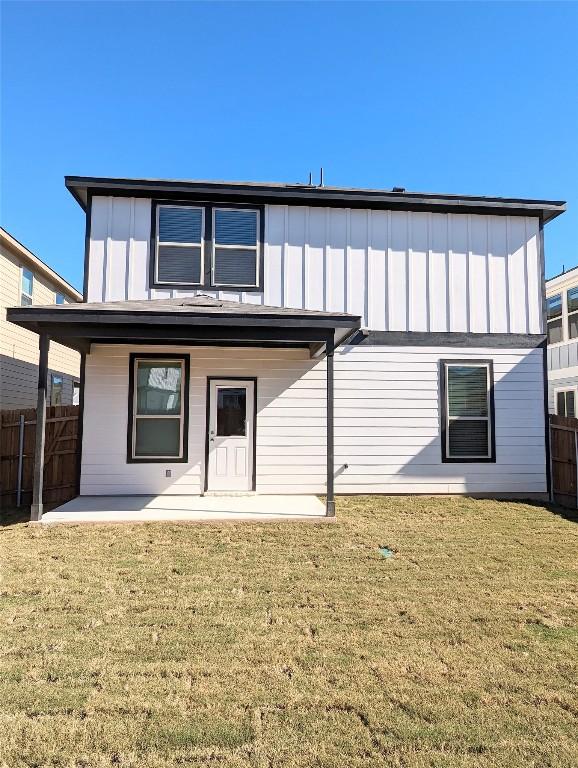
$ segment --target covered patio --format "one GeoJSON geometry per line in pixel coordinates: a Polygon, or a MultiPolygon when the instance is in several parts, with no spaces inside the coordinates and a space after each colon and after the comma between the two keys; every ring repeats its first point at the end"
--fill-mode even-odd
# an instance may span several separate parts
{"type": "MultiPolygon", "coordinates": [[[[297,349],[309,359],[326,359],[326,381],[325,437],[326,447],[326,501],[324,513],[328,518],[335,515],[334,479],[334,349],[360,332],[360,317],[348,314],[276,307],[222,300],[209,296],[200,295],[193,297],[120,302],[85,303],[12,308],[8,310],[8,320],[39,334],[40,352],[33,501],[31,512],[31,521],[43,521],[43,483],[48,351],[51,339],[81,352],[80,445],[82,447],[83,411],[85,404],[85,365],[93,345],[129,345],[137,350],[146,346],[219,347],[297,349]]],[[[316,518],[322,505],[316,497],[298,489],[289,495],[280,494],[256,495],[255,467],[257,460],[255,452],[253,460],[253,493],[248,495],[212,496],[205,480],[199,495],[169,493],[156,496],[144,496],[137,493],[121,496],[99,495],[84,495],[47,514],[45,521],[72,520],[72,516],[82,515],[82,519],[120,520],[137,515],[144,519],[221,519],[225,516],[265,519],[316,518]]]]}
{"type": "Polygon", "coordinates": [[[42,523],[84,523],[171,521],[194,522],[258,520],[265,521],[297,520],[324,521],[328,519],[324,505],[315,495],[234,495],[220,496],[177,496],[173,495],[155,496],[80,496],[53,510],[43,514],[42,523]]]}

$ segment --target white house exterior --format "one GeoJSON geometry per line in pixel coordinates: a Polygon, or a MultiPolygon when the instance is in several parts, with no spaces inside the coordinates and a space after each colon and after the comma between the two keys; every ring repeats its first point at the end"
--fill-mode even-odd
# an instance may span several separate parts
{"type": "Polygon", "coordinates": [[[549,411],[557,415],[575,417],[578,411],[578,266],[552,278],[546,282],[548,357],[549,411]]]}
{"type": "Polygon", "coordinates": [[[565,209],[562,202],[417,194],[304,186],[104,179],[68,177],[66,183],[87,214],[84,305],[11,310],[10,320],[81,350],[84,362],[83,426],[80,490],[81,495],[188,494],[246,491],[262,494],[328,494],[328,513],[333,512],[333,492],[350,494],[401,493],[545,496],[549,485],[546,432],[543,225],[565,209]]]}

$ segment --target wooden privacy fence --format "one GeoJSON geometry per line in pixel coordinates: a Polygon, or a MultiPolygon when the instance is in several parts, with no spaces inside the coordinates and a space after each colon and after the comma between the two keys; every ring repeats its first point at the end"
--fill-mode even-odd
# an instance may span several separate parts
{"type": "Polygon", "coordinates": [[[550,438],[551,458],[552,490],[555,501],[561,505],[574,508],[578,508],[578,418],[550,415],[550,438]]]}
{"type": "MultiPolygon", "coordinates": [[[[30,505],[32,500],[33,474],[36,424],[36,408],[21,410],[0,411],[0,499],[2,508],[30,505]]],[[[46,409],[47,420],[46,428],[43,503],[48,504],[59,504],[69,500],[77,495],[77,449],[79,418],[79,406],[51,406],[46,409]]]]}

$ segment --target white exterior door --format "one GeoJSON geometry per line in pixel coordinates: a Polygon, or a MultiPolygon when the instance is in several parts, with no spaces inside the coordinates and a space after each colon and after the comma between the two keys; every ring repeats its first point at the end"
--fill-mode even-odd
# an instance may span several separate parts
{"type": "Polygon", "coordinates": [[[254,382],[241,380],[211,380],[210,385],[207,491],[252,491],[254,428],[254,382]]]}

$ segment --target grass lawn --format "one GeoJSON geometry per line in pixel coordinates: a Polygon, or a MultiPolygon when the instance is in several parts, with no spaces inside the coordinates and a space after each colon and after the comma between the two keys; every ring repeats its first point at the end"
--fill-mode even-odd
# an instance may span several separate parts
{"type": "Polygon", "coordinates": [[[338,500],[338,523],[135,524],[39,527],[17,524],[0,529],[0,766],[99,767],[224,766],[228,768],[421,766],[577,767],[578,718],[577,673],[578,644],[578,525],[539,505],[460,499],[362,497],[338,500]],[[385,544],[396,552],[385,560],[377,549],[385,544]]]}

